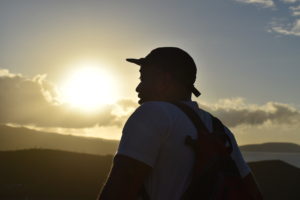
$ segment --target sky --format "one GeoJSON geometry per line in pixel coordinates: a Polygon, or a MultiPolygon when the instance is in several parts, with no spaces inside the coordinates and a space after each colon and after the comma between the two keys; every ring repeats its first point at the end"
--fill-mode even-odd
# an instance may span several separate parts
{"type": "MultiPolygon", "coordinates": [[[[119,139],[126,120],[138,105],[135,89],[139,81],[139,69],[124,60],[129,57],[138,58],[146,56],[153,48],[164,46],[175,46],[186,50],[194,59],[198,68],[196,86],[203,94],[198,98],[193,98],[202,107],[221,119],[234,133],[239,144],[247,144],[269,142],[292,142],[300,144],[300,76],[300,0],[188,0],[184,1],[170,0],[153,1],[139,0],[56,0],[0,0],[0,123],[12,126],[22,126],[33,129],[68,134],[115,139],[119,139]],[[112,83],[95,82],[91,94],[86,94],[88,85],[83,85],[93,77],[71,82],[78,89],[72,99],[97,94],[111,98],[110,103],[103,103],[87,111],[80,109],[70,102],[64,101],[64,96],[67,92],[63,89],[71,76],[82,68],[92,66],[101,69],[104,75],[98,79],[109,78],[112,83]],[[104,92],[104,85],[108,91],[104,92]]],[[[92,103],[83,100],[84,104],[92,103]]]]}

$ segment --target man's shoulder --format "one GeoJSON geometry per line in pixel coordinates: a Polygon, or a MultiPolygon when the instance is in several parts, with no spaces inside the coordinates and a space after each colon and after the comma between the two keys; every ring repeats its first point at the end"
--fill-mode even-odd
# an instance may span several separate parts
{"type": "MultiPolygon", "coordinates": [[[[134,112],[130,117],[131,118],[145,119],[145,120],[153,118],[165,118],[163,119],[170,121],[168,122],[175,121],[180,116],[185,115],[178,107],[170,102],[164,101],[149,101],[140,105],[134,112]]],[[[211,124],[211,117],[212,115],[207,111],[201,108],[199,108],[198,103],[195,101],[182,101],[182,103],[186,104],[195,110],[203,121],[206,123],[211,124]]]]}
{"type": "Polygon", "coordinates": [[[166,101],[148,101],[144,103],[139,106],[138,108],[154,108],[161,109],[165,107],[170,107],[171,105],[171,103],[166,101]]]}
{"type": "MultiPolygon", "coordinates": [[[[139,106],[135,111],[136,112],[150,112],[157,113],[172,114],[180,112],[181,113],[180,109],[175,105],[171,102],[165,101],[148,101],[139,106]]],[[[181,101],[181,103],[183,103],[189,106],[199,113],[199,114],[203,116],[200,117],[210,118],[212,116],[211,113],[204,109],[199,107],[198,103],[195,101],[181,101]]]]}
{"type": "MultiPolygon", "coordinates": [[[[177,106],[175,105],[170,101],[171,102],[165,101],[149,101],[144,103],[137,108],[137,110],[150,109],[159,109],[163,110],[167,109],[170,110],[174,110],[178,111],[177,106]]],[[[195,109],[197,109],[201,110],[201,111],[209,114],[208,112],[198,107],[198,103],[194,101],[178,101],[180,102],[188,105],[195,109]]]]}
{"type": "Polygon", "coordinates": [[[171,111],[176,111],[176,107],[172,104],[168,102],[162,101],[148,101],[139,106],[135,111],[135,113],[146,112],[146,113],[161,114],[167,114],[171,111]]]}
{"type": "Polygon", "coordinates": [[[170,107],[174,105],[172,105],[166,102],[158,101],[150,101],[142,104],[133,112],[127,121],[126,124],[130,123],[138,123],[142,124],[147,123],[145,124],[166,122],[166,121],[170,122],[171,113],[170,112],[170,107]]]}

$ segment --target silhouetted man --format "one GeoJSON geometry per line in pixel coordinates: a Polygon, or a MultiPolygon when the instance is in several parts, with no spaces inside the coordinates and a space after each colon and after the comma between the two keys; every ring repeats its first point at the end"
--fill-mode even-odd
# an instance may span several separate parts
{"type": "MultiPolygon", "coordinates": [[[[207,112],[199,108],[197,103],[191,100],[191,93],[198,97],[201,93],[193,86],[196,78],[196,66],[190,55],[181,49],[173,47],[163,47],[152,50],[145,58],[126,60],[140,66],[140,82],[136,89],[139,99],[140,105],[130,117],[124,127],[119,147],[114,159],[113,165],[107,181],[100,195],[99,199],[104,200],[108,199],[112,200],[143,199],[143,195],[152,200],[179,200],[187,188],[191,180],[193,164],[194,164],[194,153],[189,146],[184,143],[185,138],[188,134],[193,138],[197,138],[197,133],[193,124],[185,114],[177,107],[169,102],[181,102],[189,106],[195,110],[204,123],[208,130],[212,130],[212,124],[211,115],[207,112]],[[144,194],[140,195],[142,189],[144,194]]],[[[234,148],[231,156],[235,162],[241,175],[244,179],[254,197],[258,197],[260,194],[255,183],[249,167],[245,162],[240,152],[233,135],[227,128],[226,133],[230,138],[234,148]]]]}

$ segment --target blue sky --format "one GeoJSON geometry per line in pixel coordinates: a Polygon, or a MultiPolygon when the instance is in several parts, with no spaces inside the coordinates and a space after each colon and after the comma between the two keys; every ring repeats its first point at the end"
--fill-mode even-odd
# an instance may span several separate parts
{"type": "MultiPolygon", "coordinates": [[[[203,94],[198,101],[203,104],[218,107],[227,103],[236,104],[239,109],[249,109],[255,107],[263,110],[264,106],[272,102],[282,104],[299,113],[300,107],[299,77],[300,71],[300,0],[239,0],[165,1],[131,1],[127,0],[119,1],[88,1],[65,0],[61,1],[5,0],[0,0],[0,68],[8,70],[12,74],[19,74],[23,77],[31,79],[39,74],[48,74],[45,80],[58,87],[72,69],[72,64],[82,59],[96,60],[105,63],[115,78],[120,83],[119,94],[119,99],[130,99],[136,102],[135,86],[138,82],[138,69],[123,61],[127,57],[143,57],[152,49],[161,46],[177,46],[183,48],[192,55],[198,67],[198,76],[196,85],[203,94]]],[[[245,133],[260,127],[241,127],[236,131],[245,133]]],[[[287,137],[296,139],[300,141],[297,135],[287,137]]],[[[294,134],[295,126],[289,133],[294,134]]]]}

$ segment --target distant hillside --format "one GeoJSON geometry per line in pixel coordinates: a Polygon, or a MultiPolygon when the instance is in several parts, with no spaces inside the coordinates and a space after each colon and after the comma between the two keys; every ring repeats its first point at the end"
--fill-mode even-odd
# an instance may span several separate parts
{"type": "Polygon", "coordinates": [[[112,156],[101,156],[68,152],[51,150],[19,150],[21,151],[0,152],[0,158],[1,162],[0,169],[0,199],[11,199],[18,200],[29,199],[33,200],[46,199],[83,199],[95,199],[108,174],[112,161],[112,156]]]}
{"type": "MultiPolygon", "coordinates": [[[[118,145],[119,141],[113,140],[108,140],[96,138],[92,138],[76,136],[66,135],[37,131],[31,129],[11,127],[3,125],[0,125],[0,151],[11,150],[15,150],[35,148],[51,149],[55,149],[75,152],[79,152],[92,154],[103,155],[109,154],[111,155],[115,153],[118,145]]],[[[260,152],[289,152],[300,153],[300,145],[295,144],[291,143],[265,143],[261,144],[256,144],[240,146],[241,151],[260,152]]]]}
{"type": "MultiPolygon", "coordinates": [[[[105,181],[112,163],[112,156],[100,156],[60,151],[35,149],[37,150],[25,150],[5,152],[0,152],[0,158],[1,162],[0,169],[0,199],[13,199],[17,200],[26,199],[31,199],[35,200],[42,199],[57,199],[64,200],[71,199],[84,200],[95,199],[101,187],[105,181]]],[[[300,199],[300,192],[299,188],[300,182],[300,169],[280,161],[276,161],[251,162],[250,165],[264,194],[265,200],[281,200],[283,199],[296,200],[300,199]]]]}
{"type": "Polygon", "coordinates": [[[300,200],[300,192],[299,188],[300,182],[300,168],[295,167],[286,163],[282,161],[276,160],[271,161],[267,161],[253,162],[249,164],[254,173],[264,195],[265,199],[276,200],[300,200]]]}
{"type": "Polygon", "coordinates": [[[75,136],[65,135],[60,134],[37,131],[25,128],[18,128],[0,125],[0,151],[11,150],[28,149],[32,148],[55,149],[76,152],[81,152],[85,153],[102,155],[111,154],[115,153],[119,142],[115,140],[108,140],[93,138],[75,136]]]}
{"type": "Polygon", "coordinates": [[[264,143],[262,144],[254,144],[241,146],[240,149],[243,151],[250,151],[267,152],[288,152],[293,153],[291,152],[296,152],[300,153],[300,145],[295,144],[291,143],[264,143]]]}

